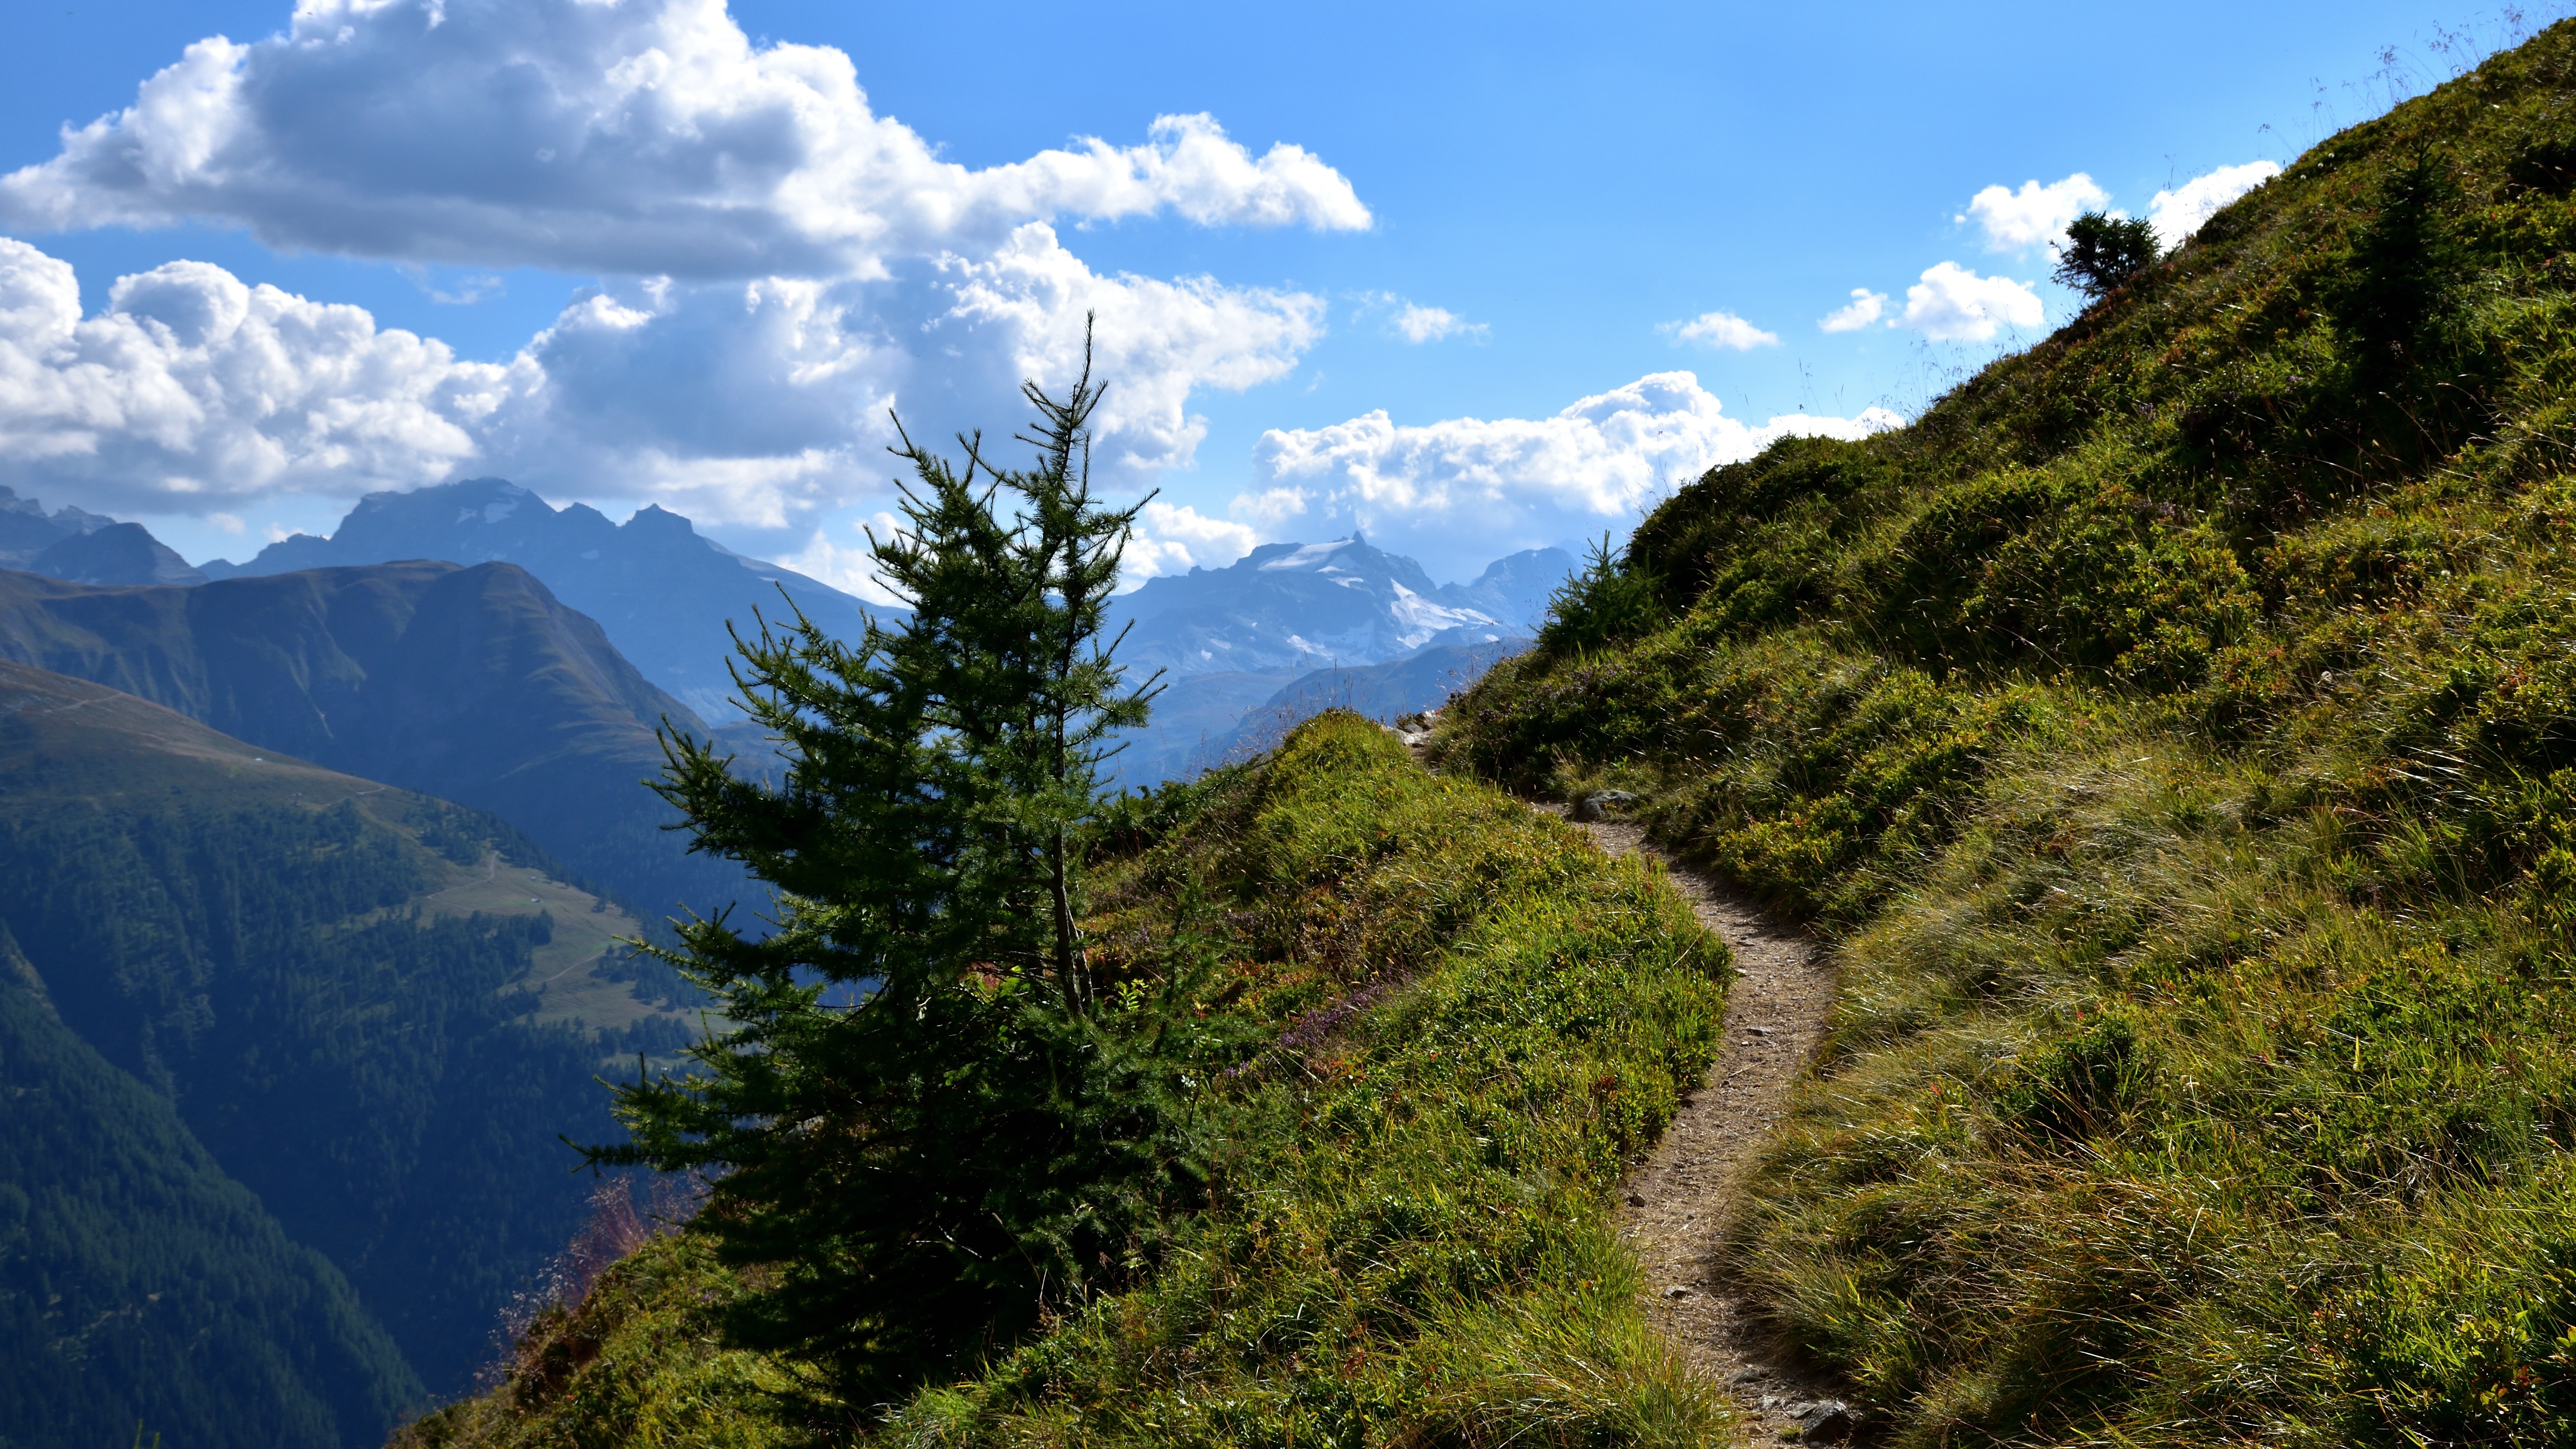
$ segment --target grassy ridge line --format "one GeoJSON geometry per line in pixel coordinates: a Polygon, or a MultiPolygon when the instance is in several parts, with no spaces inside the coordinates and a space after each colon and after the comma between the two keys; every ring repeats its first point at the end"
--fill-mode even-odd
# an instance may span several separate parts
{"type": "MultiPolygon", "coordinates": [[[[1723,1432],[1723,1407],[1679,1367],[1640,1311],[1638,1270],[1611,1230],[1607,1194],[1715,1058],[1726,953],[1646,865],[1606,859],[1573,833],[1486,786],[1425,775],[1378,726],[1337,713],[1306,724],[1269,759],[1166,794],[1102,869],[1093,937],[1111,973],[1145,971],[1181,952],[1211,952],[1224,966],[1208,1009],[1236,1015],[1254,1049],[1206,1084],[1207,1120],[1224,1147],[1207,1212],[1170,1225],[1159,1269],[1134,1291],[1076,1309],[973,1381],[933,1388],[888,1413],[880,1439],[919,1444],[1703,1444],[1723,1432]]],[[[787,1443],[791,1429],[765,1420],[758,1388],[792,1367],[711,1349],[702,1308],[733,1282],[686,1237],[658,1241],[618,1266],[576,1312],[540,1323],[499,1391],[419,1425],[415,1445],[787,1443]]]]}
{"type": "Polygon", "coordinates": [[[1641,526],[1624,566],[1568,600],[1545,650],[1501,666],[1443,722],[1443,758],[1530,787],[1635,789],[1659,838],[1814,916],[1840,943],[1845,985],[1824,1074],[1803,1091],[1763,1162],[1737,1254],[1775,1328],[1814,1359],[1848,1374],[1898,1444],[2552,1444],[2576,1442],[2576,656],[2569,378],[2576,378],[2576,28],[2563,25],[2442,90],[2327,142],[2100,309],[1968,383],[1909,430],[1856,444],[1800,439],[1701,479],[1641,526]]]}

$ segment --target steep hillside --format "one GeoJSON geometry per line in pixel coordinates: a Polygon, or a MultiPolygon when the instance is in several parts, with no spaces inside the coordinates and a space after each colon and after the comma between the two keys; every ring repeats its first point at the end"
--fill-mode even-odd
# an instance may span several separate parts
{"type": "Polygon", "coordinates": [[[1595,573],[1526,658],[1503,665],[1443,725],[1442,758],[1538,790],[1631,789],[1656,835],[1813,916],[1839,943],[1844,999],[1817,1075],[1770,1147],[1729,1253],[1781,1340],[1848,1378],[1895,1443],[2567,1443],[2576,1427],[2576,751],[2575,486],[2576,28],[2563,25],[2424,98],[2331,139],[2043,345],[1995,364],[1902,431],[1858,443],[1794,440],[1685,488],[1640,528],[1621,567],[1595,573]]]}
{"type": "Polygon", "coordinates": [[[583,503],[556,510],[537,495],[503,479],[487,478],[364,497],[328,539],[300,534],[270,545],[247,564],[209,563],[206,574],[221,579],[423,559],[470,565],[498,561],[523,566],[568,606],[596,621],[619,650],[652,682],[717,725],[741,717],[731,704],[729,622],[751,631],[755,612],[776,620],[788,612],[781,592],[809,617],[840,637],[854,638],[864,630],[865,606],[848,594],[776,564],[739,556],[698,535],[689,519],[649,506],[619,525],[583,503]]]}
{"type": "MultiPolygon", "coordinates": [[[[596,1074],[632,1067],[634,1051],[668,1052],[696,1023],[637,999],[612,939],[635,922],[572,885],[521,835],[496,818],[249,746],[133,696],[21,666],[0,663],[0,928],[22,950],[55,1026],[83,1044],[59,1089],[64,1111],[134,1120],[133,1143],[101,1144],[178,1183],[208,1178],[204,1158],[255,1195],[269,1226],[328,1258],[434,1391],[453,1392],[486,1354],[493,1318],[578,1222],[585,1190],[559,1137],[611,1131],[596,1074]],[[188,1151],[129,1105],[135,1091],[155,1095],[188,1151]],[[90,1083],[103,1071],[125,1084],[103,1099],[90,1083]]],[[[140,1360],[72,1360],[37,1402],[124,1402],[140,1360]]],[[[25,1271],[68,1279],[80,1253],[117,1260],[113,1243],[62,1241],[23,1260],[25,1271]]],[[[0,1400],[0,1425],[55,1423],[0,1400]]],[[[215,1426],[159,1421],[191,1442],[215,1426]]],[[[390,1393],[334,1378],[320,1392],[390,1393]]],[[[92,1215],[145,1210],[110,1196],[92,1215]]],[[[12,1170],[54,1172],[31,1156],[12,1170]]]]}
{"type": "Polygon", "coordinates": [[[95,588],[0,572],[0,657],[103,684],[172,708],[231,736],[348,772],[488,810],[513,823],[579,876],[607,887],[654,920],[685,903],[705,911],[732,899],[741,877],[721,864],[685,856],[677,839],[659,829],[669,812],[643,785],[662,765],[653,727],[666,718],[685,729],[705,729],[693,714],[639,676],[590,620],[560,605],[540,582],[515,566],[416,562],[221,581],[198,587],[95,588]]]}
{"type": "Polygon", "coordinates": [[[56,1018],[39,982],[0,926],[0,1091],[10,1106],[0,1141],[0,1343],[0,1444],[12,1449],[63,1449],[126,1442],[139,1422],[180,1442],[216,1449],[331,1449],[375,1443],[424,1396],[419,1381],[339,1272],[319,1255],[292,1242],[252,1193],[224,1175],[167,1101],[109,1064],[56,1018]]]}
{"type": "MultiPolygon", "coordinates": [[[[1600,856],[1575,831],[1483,786],[1427,776],[1380,727],[1340,712],[1304,725],[1268,760],[1161,793],[1094,842],[1106,889],[1090,931],[1101,971],[1137,982],[1204,958],[1220,966],[1201,1004],[1224,1049],[1197,1080],[1198,1104],[1221,1152],[1204,1214],[1174,1214],[1137,1245],[1137,1286],[1066,1310],[1039,1338],[898,1406],[847,1406],[887,1442],[934,1444],[1704,1445],[1723,1430],[1723,1408],[1647,1327],[1637,1266],[1611,1231],[1608,1198],[1627,1159],[1652,1140],[1714,1056],[1726,951],[1648,868],[1600,856]]],[[[421,1446],[811,1443],[771,1414],[797,1366],[715,1348],[712,1330],[741,1279],[685,1234],[644,1246],[564,1309],[537,1318],[496,1391],[427,1419],[404,1442],[421,1446]]]]}

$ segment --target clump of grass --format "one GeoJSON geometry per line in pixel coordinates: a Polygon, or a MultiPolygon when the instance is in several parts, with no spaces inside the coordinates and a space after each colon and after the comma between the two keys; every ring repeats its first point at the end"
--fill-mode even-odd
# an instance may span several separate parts
{"type": "Polygon", "coordinates": [[[1665,624],[1580,650],[1543,648],[1499,668],[1442,720],[1441,758],[1531,789],[1622,783],[1658,836],[1810,916],[1841,952],[1844,988],[1823,1064],[1766,1150],[1729,1249],[1782,1340],[1848,1379],[1897,1443],[2560,1444],[2576,1434],[2576,1196],[2576,660],[2566,384],[2576,366],[2576,188],[2566,184],[2576,29],[2563,25],[2434,94],[2328,142],[2055,338],[1976,377],[1908,429],[1857,443],[1797,439],[1682,490],[1640,528],[1625,565],[1659,590],[1665,624]]]}
{"type": "MultiPolygon", "coordinates": [[[[1337,712],[1304,724],[1270,757],[1128,806],[1097,839],[1103,910],[1088,925],[1104,980],[1144,981],[1185,958],[1209,980],[1201,1010],[1231,1019],[1244,1049],[1200,1086],[1200,1108],[1224,1143],[1203,1213],[1163,1225],[1158,1267],[1139,1288],[1076,1305],[969,1381],[929,1387],[903,1404],[857,1407],[888,1443],[1697,1445],[1723,1434],[1723,1404],[1683,1369],[1643,1316],[1637,1266],[1612,1233],[1608,1195],[1627,1163],[1650,1146],[1717,1051],[1727,954],[1646,864],[1607,860],[1572,831],[1482,784],[1429,776],[1377,725],[1337,712]]],[[[554,1441],[622,1445],[665,1442],[700,1415],[712,1442],[789,1442],[797,1432],[765,1407],[795,1366],[717,1350],[707,1335],[734,1282],[686,1236],[654,1242],[607,1273],[577,1310],[522,1345],[511,1381],[414,1431],[424,1447],[554,1441]],[[596,1345],[559,1381],[535,1372],[573,1341],[596,1345]]]]}

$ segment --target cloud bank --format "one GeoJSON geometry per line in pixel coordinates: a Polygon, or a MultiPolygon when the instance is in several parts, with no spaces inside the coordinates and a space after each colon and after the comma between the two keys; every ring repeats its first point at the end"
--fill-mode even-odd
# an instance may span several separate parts
{"type": "Polygon", "coordinates": [[[1655,373],[1541,419],[1454,419],[1420,426],[1396,425],[1382,409],[1326,428],[1267,431],[1255,448],[1255,485],[1234,501],[1233,514],[1275,536],[1290,530],[1312,538],[1348,523],[1365,529],[1381,544],[1423,560],[1437,576],[1457,576],[1520,547],[1568,543],[1607,529],[1622,531],[1650,501],[1718,464],[1749,458],[1780,437],[1801,434],[1854,437],[1901,424],[1902,418],[1876,407],[1852,419],[1788,415],[1755,426],[1724,415],[1720,400],[1702,389],[1692,372],[1655,373]]]}
{"type": "Polygon", "coordinates": [[[1827,333],[1841,333],[1865,329],[1880,320],[1889,299],[1886,294],[1873,292],[1866,288],[1854,288],[1851,292],[1852,301],[1818,321],[1819,329],[1827,333]]]}
{"type": "Polygon", "coordinates": [[[896,258],[992,248],[1028,220],[1118,218],[1168,212],[1201,224],[1367,229],[1373,220],[1345,177],[1302,148],[1282,142],[1256,157],[1206,115],[1157,117],[1141,144],[1120,147],[1095,137],[982,171],[945,161],[907,125],[872,112],[848,55],[829,47],[753,44],[718,0],[304,0],[286,34],[247,44],[209,37],[141,86],[133,106],[65,135],[59,155],[0,178],[0,228],[22,233],[196,220],[243,226],[268,245],[392,259],[714,279],[765,276],[880,276],[896,258]]]}
{"type": "Polygon", "coordinates": [[[1918,282],[1908,288],[1905,308],[1893,325],[1916,331],[1935,341],[1990,342],[2003,328],[2035,328],[2044,322],[2044,309],[2033,285],[2000,276],[1982,277],[1947,260],[1923,272],[1918,282]]]}
{"type": "MultiPolygon", "coordinates": [[[[555,496],[658,502],[711,523],[778,529],[886,491],[891,407],[923,441],[1022,412],[1021,379],[1061,389],[1081,370],[1086,316],[1097,314],[1097,374],[1109,383],[1093,461],[1118,488],[1191,463],[1206,428],[1188,409],[1199,389],[1241,390],[1286,374],[1323,333],[1323,300],[1297,291],[1096,273],[1065,247],[1051,220],[1171,215],[1201,225],[1366,229],[1373,221],[1345,178],[1296,145],[1252,153],[1205,115],[1163,116],[1129,147],[1089,138],[1006,165],[970,171],[867,103],[849,57],[834,48],[752,44],[720,0],[303,0],[287,33],[246,45],[210,37],[141,86],[131,107],[65,134],[57,156],[0,178],[0,229],[26,231],[195,221],[244,227],[266,244],[425,264],[532,266],[600,276],[505,363],[464,363],[442,344],[194,262],[120,280],[101,316],[82,319],[70,267],[20,240],[0,252],[0,478],[125,512],[209,515],[287,492],[339,497],[491,471],[555,496]]],[[[1426,308],[1415,330],[1467,329],[1426,308]]]]}
{"type": "Polygon", "coordinates": [[[83,319],[72,266],[23,242],[0,237],[0,483],[72,495],[109,512],[210,514],[286,492],[339,497],[442,480],[465,470],[505,474],[549,495],[652,500],[710,522],[786,528],[825,508],[885,491],[890,405],[928,442],[961,424],[1018,415],[1021,377],[1061,389],[1079,371],[1085,314],[1098,313],[1096,374],[1110,383],[1094,464],[1116,486],[1191,462],[1205,427],[1186,411],[1196,388],[1243,389],[1285,374],[1320,333],[1324,303],[1311,295],[1092,273],[1043,223],[1028,223],[988,260],[955,259],[915,280],[776,279],[687,287],[648,282],[580,295],[506,364],[461,361],[441,342],[378,326],[363,308],[313,302],[197,262],[176,262],[118,281],[102,314],[83,319]]]}

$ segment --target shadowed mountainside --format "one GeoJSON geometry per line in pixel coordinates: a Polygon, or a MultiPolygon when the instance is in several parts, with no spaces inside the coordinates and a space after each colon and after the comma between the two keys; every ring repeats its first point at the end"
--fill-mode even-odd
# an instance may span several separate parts
{"type": "Polygon", "coordinates": [[[558,1136],[593,1137],[612,1131],[595,1074],[678,1042],[688,1027],[636,997],[613,939],[634,922],[574,886],[523,836],[495,817],[315,766],[222,735],[145,700],[40,670],[0,662],[0,941],[18,976],[12,1023],[34,1054],[8,1063],[19,1086],[42,1097],[44,1132],[83,1122],[95,1173],[40,1154],[8,1158],[0,1202],[42,1199],[58,1230],[0,1242],[0,1311],[71,1323],[32,1284],[87,1302],[82,1354],[31,1357],[0,1373],[0,1417],[13,1443],[66,1443],[67,1425],[139,1415],[185,1442],[372,1442],[392,1409],[416,1402],[419,1379],[453,1392],[485,1354],[493,1318],[578,1223],[585,1191],[558,1136]],[[232,1336],[239,1383],[220,1392],[158,1381],[153,1344],[197,1330],[232,1336]],[[164,1311],[117,1295],[183,1270],[197,1277],[164,1311]],[[340,1438],[302,1427],[299,1393],[336,1404],[340,1438]],[[166,1193],[193,1204],[193,1229],[171,1217],[166,1193]],[[309,1247],[338,1269],[317,1275],[299,1254],[309,1247]],[[383,1322],[402,1354],[372,1352],[383,1322]],[[192,1232],[211,1256],[183,1269],[192,1232]]]}
{"type": "Polygon", "coordinates": [[[658,829],[670,812],[642,783],[661,768],[653,727],[662,720],[697,733],[706,726],[622,659],[595,623],[560,604],[538,580],[516,566],[416,562],[221,581],[196,587],[88,587],[0,572],[0,657],[106,685],[172,708],[228,735],[342,770],[492,811],[513,823],[579,876],[601,884],[655,919],[682,903],[707,911],[735,898],[739,872],[684,853],[679,839],[658,829]]]}

